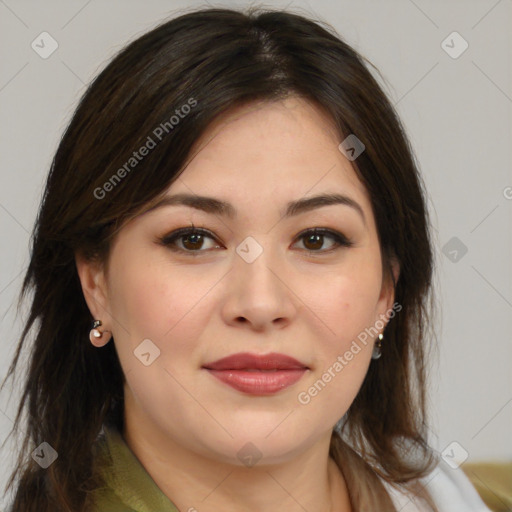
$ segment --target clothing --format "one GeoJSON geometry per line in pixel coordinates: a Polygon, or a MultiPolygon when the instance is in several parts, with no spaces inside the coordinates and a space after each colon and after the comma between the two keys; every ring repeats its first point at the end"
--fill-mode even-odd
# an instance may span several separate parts
{"type": "MultiPolygon", "coordinates": [[[[429,491],[440,512],[488,512],[491,510],[484,503],[476,490],[461,468],[453,469],[441,458],[436,468],[429,475],[419,480],[429,491]]],[[[391,487],[387,482],[383,482],[392,498],[397,509],[401,512],[423,512],[428,510],[420,505],[413,497],[403,494],[391,487]]]]}
{"type": "Polygon", "coordinates": [[[490,460],[469,463],[465,463],[462,467],[465,473],[488,507],[492,510],[498,512],[508,512],[512,511],[512,462],[490,460]]]}
{"type": "Polygon", "coordinates": [[[168,498],[161,491],[127,444],[117,428],[104,426],[104,434],[98,441],[99,454],[106,459],[107,463],[102,466],[102,475],[108,487],[98,489],[94,494],[97,501],[95,512],[180,512],[168,498]]]}
{"type": "MultiPolygon", "coordinates": [[[[98,441],[99,454],[108,462],[103,465],[102,473],[106,481],[107,486],[96,491],[97,506],[94,512],[179,512],[177,508],[161,491],[131,450],[117,428],[104,426],[104,433],[98,441]]],[[[434,471],[423,479],[441,512],[489,512],[472,485],[461,469],[453,470],[443,460],[434,471]]],[[[399,512],[423,512],[410,496],[405,495],[383,482],[399,512]]],[[[194,510],[193,502],[188,510],[194,510]]]]}

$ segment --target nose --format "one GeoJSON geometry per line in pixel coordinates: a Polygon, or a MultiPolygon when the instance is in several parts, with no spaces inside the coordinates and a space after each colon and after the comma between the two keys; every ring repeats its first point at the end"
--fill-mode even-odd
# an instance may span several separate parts
{"type": "Polygon", "coordinates": [[[239,327],[244,326],[258,332],[284,327],[291,322],[297,313],[297,306],[299,302],[293,292],[290,280],[292,279],[290,271],[286,271],[284,265],[270,249],[263,247],[263,251],[251,262],[250,258],[244,259],[242,251],[234,256],[233,266],[229,275],[222,312],[225,322],[230,325],[239,327]]]}

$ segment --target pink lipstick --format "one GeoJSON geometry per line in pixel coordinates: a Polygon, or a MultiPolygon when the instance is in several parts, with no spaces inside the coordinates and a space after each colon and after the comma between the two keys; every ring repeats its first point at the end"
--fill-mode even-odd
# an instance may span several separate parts
{"type": "Polygon", "coordinates": [[[228,385],[241,392],[254,395],[267,395],[275,393],[296,383],[305,373],[309,368],[304,364],[291,357],[277,353],[271,353],[263,355],[244,353],[239,353],[202,365],[204,369],[208,370],[211,375],[228,385]]]}

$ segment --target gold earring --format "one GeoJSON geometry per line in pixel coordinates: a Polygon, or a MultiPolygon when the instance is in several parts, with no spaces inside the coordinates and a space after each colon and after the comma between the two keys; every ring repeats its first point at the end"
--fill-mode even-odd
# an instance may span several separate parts
{"type": "Polygon", "coordinates": [[[89,338],[92,344],[97,347],[102,347],[110,341],[111,336],[111,332],[107,330],[101,331],[97,328],[103,324],[100,320],[95,320],[89,334],[89,338]],[[97,341],[101,338],[101,342],[97,341]]]}

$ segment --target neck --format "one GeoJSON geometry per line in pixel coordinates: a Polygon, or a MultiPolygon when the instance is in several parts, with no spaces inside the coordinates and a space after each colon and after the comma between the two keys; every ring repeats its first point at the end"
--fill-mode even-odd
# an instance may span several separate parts
{"type": "Polygon", "coordinates": [[[343,475],[336,464],[329,456],[330,431],[309,448],[287,461],[274,464],[257,463],[254,467],[239,466],[216,460],[189,450],[176,443],[161,431],[129,416],[125,418],[123,436],[130,448],[160,489],[175,505],[179,510],[210,512],[221,510],[236,510],[240,512],[264,512],[281,508],[289,512],[352,512],[348,491],[343,475]]]}

